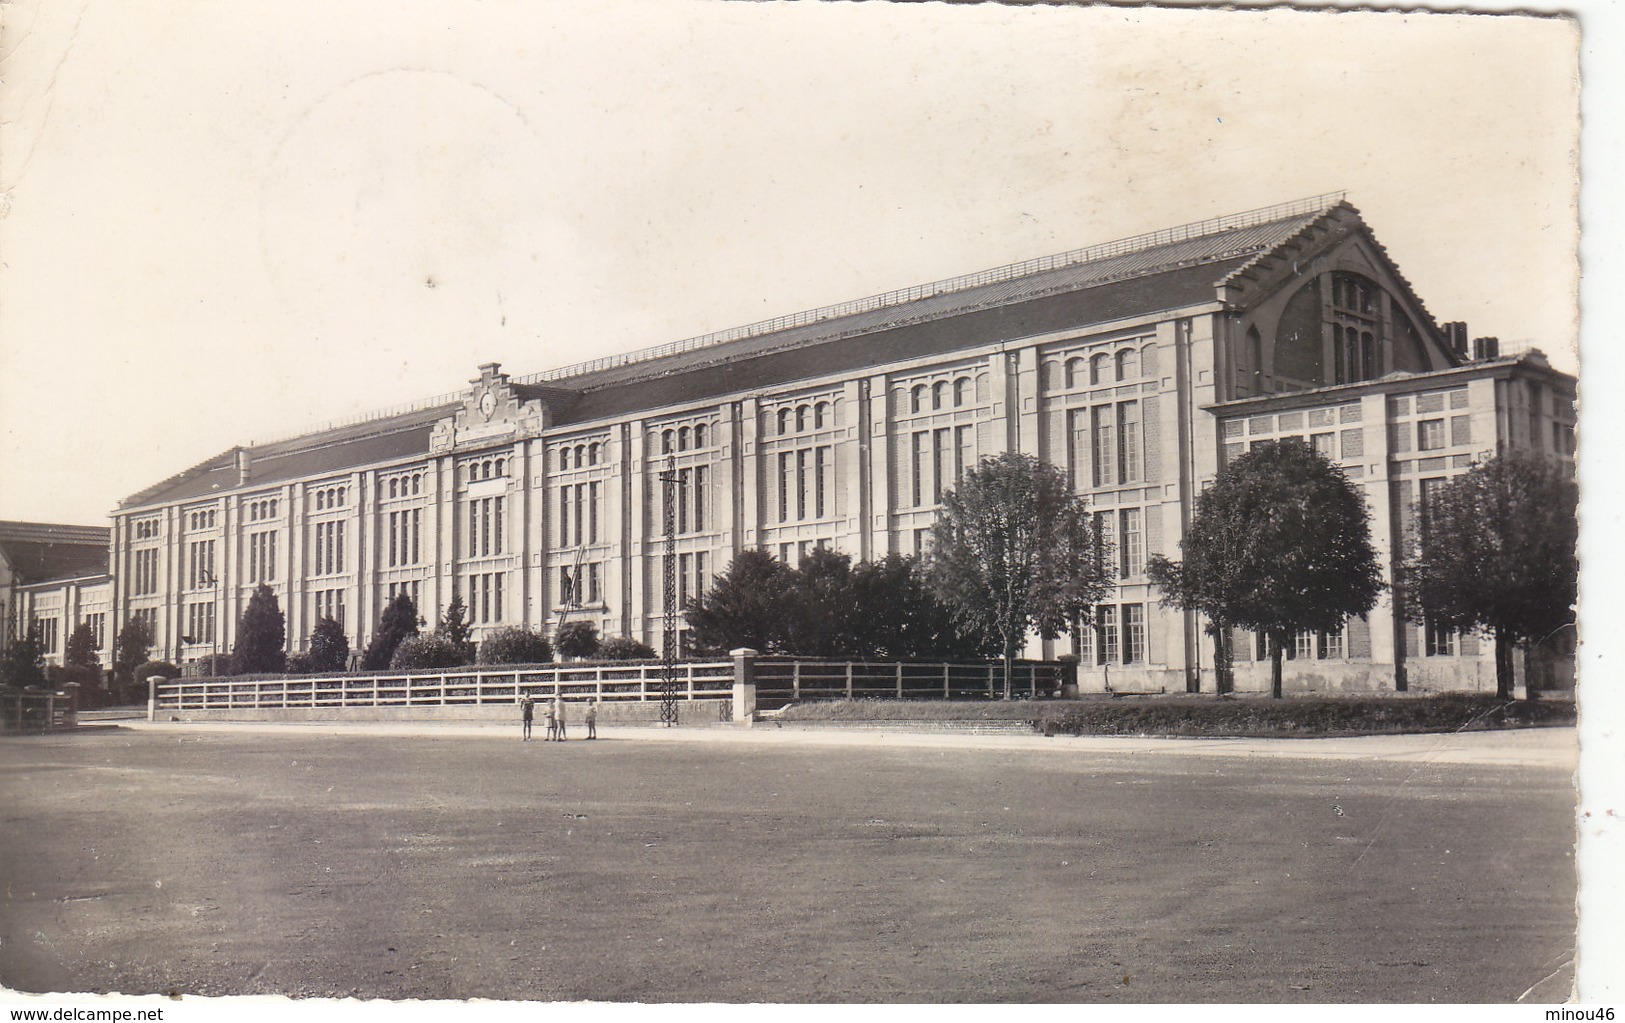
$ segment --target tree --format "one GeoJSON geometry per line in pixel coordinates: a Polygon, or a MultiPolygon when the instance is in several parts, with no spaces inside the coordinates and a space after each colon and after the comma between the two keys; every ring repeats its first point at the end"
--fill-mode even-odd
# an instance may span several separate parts
{"type": "Polygon", "coordinates": [[[417,610],[411,598],[402,591],[392,599],[381,616],[378,628],[363,655],[362,669],[375,671],[388,669],[397,646],[406,638],[417,635],[419,630],[417,610]]]}
{"type": "Polygon", "coordinates": [[[350,646],[342,625],[334,618],[324,616],[318,620],[309,640],[308,663],[312,671],[321,672],[343,671],[347,666],[350,650],[350,646]]]}
{"type": "Polygon", "coordinates": [[[821,546],[803,557],[799,566],[786,572],[786,590],[779,596],[785,610],[783,646],[789,652],[809,657],[863,656],[857,634],[858,609],[850,556],[821,546]]]}
{"type": "Polygon", "coordinates": [[[657,655],[652,648],[632,638],[619,636],[609,636],[601,642],[597,651],[597,657],[602,660],[622,661],[654,659],[657,655]]]}
{"type": "Polygon", "coordinates": [[[135,669],[147,661],[154,636],[144,617],[131,616],[115,638],[114,657],[115,683],[126,691],[138,681],[135,677],[135,669]]]}
{"type": "Polygon", "coordinates": [[[436,628],[436,633],[459,649],[465,652],[466,662],[474,658],[474,645],[471,639],[471,631],[467,618],[467,607],[460,594],[454,591],[452,598],[444,611],[436,628]]]}
{"type": "Polygon", "coordinates": [[[932,593],[920,558],[893,553],[878,561],[859,563],[852,572],[856,644],[855,655],[886,659],[979,659],[998,655],[1002,645],[998,636],[973,624],[956,623],[952,610],[932,593]]]}
{"type": "Polygon", "coordinates": [[[44,657],[44,647],[38,622],[33,622],[22,637],[9,644],[0,660],[0,686],[13,689],[34,688],[44,688],[46,681],[46,667],[44,657]]]}
{"type": "Polygon", "coordinates": [[[722,652],[747,646],[764,653],[786,651],[788,617],[786,595],[795,583],[791,571],[764,549],[747,549],[738,554],[709,590],[686,608],[685,613],[691,632],[691,641],[696,649],[722,652]]]}
{"type": "Polygon", "coordinates": [[[262,583],[255,590],[238,623],[236,641],[233,649],[234,671],[239,674],[282,672],[285,666],[286,652],[285,618],[275,594],[269,586],[262,583]]]}
{"type": "Polygon", "coordinates": [[[555,638],[555,645],[559,654],[566,657],[579,658],[588,658],[593,656],[599,648],[599,638],[596,626],[590,621],[571,621],[558,627],[555,638]]]}
{"type": "Polygon", "coordinates": [[[1284,441],[1251,450],[1226,466],[1212,486],[1198,496],[1193,517],[1181,545],[1184,561],[1176,563],[1157,555],[1148,562],[1148,577],[1163,590],[1165,604],[1206,614],[1218,644],[1231,626],[1264,632],[1269,640],[1273,697],[1282,697],[1282,650],[1297,631],[1340,629],[1347,617],[1368,613],[1383,587],[1379,565],[1369,538],[1368,513],[1361,493],[1334,464],[1299,441],[1284,441]]]}
{"type": "Polygon", "coordinates": [[[1578,487],[1566,468],[1549,459],[1527,454],[1503,454],[1481,463],[1440,487],[1420,510],[1410,539],[1416,555],[1404,565],[1402,598],[1405,612],[1413,621],[1447,629],[1476,629],[1494,639],[1498,697],[1513,698],[1513,647],[1533,644],[1573,623],[1577,589],[1578,487]]]}
{"type": "Polygon", "coordinates": [[[553,659],[552,647],[546,637],[526,627],[505,627],[496,630],[479,645],[478,663],[486,665],[547,663],[553,659]]]}
{"type": "Polygon", "coordinates": [[[82,622],[74,630],[67,640],[64,650],[64,664],[69,666],[99,668],[99,658],[98,645],[92,628],[88,622],[82,622]]]}
{"type": "Polygon", "coordinates": [[[926,563],[932,589],[965,630],[994,632],[999,638],[1004,664],[1004,696],[1011,698],[1013,661],[1030,629],[1049,639],[1091,619],[1092,607],[1107,591],[1103,560],[1084,500],[1073,493],[1063,472],[1033,456],[1006,452],[969,470],[958,487],[942,496],[942,510],[931,531],[931,546],[926,563]]]}
{"type": "Polygon", "coordinates": [[[407,637],[398,644],[392,655],[389,667],[394,670],[417,669],[441,669],[459,667],[468,663],[464,650],[451,642],[438,632],[407,637]]]}

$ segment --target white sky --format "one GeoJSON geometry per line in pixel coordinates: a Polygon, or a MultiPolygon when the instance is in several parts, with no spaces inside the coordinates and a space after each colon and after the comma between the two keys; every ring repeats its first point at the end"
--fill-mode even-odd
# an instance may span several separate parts
{"type": "Polygon", "coordinates": [[[448,0],[403,5],[108,3],[8,5],[0,185],[10,205],[0,240],[0,518],[100,522],[119,499],[232,445],[460,388],[487,359],[519,374],[1278,201],[1345,188],[1438,319],[1466,319],[1473,333],[1532,340],[1574,369],[1576,36],[1565,22],[1470,16],[807,4],[596,2],[541,6],[448,0]]]}

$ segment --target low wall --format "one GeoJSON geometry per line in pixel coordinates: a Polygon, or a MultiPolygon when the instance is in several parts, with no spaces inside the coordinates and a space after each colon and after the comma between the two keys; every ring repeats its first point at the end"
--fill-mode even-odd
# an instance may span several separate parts
{"type": "MultiPolygon", "coordinates": [[[[427,722],[453,724],[480,724],[520,726],[521,712],[518,704],[461,705],[396,707],[333,707],[259,708],[245,707],[159,711],[155,720],[181,722],[360,723],[381,722],[427,722]]],[[[597,718],[600,726],[660,724],[660,703],[644,703],[600,704],[597,718]]],[[[732,721],[731,700],[697,700],[678,703],[679,725],[710,725],[732,721]]],[[[568,730],[584,732],[585,702],[566,701],[566,723],[568,730]]],[[[538,734],[545,730],[545,707],[539,702],[534,707],[534,728],[538,734]]]]}

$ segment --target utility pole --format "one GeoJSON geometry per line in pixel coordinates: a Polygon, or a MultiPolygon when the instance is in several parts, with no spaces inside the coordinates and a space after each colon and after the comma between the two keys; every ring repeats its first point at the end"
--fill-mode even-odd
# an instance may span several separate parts
{"type": "Polygon", "coordinates": [[[674,727],[678,722],[677,682],[676,675],[677,641],[676,609],[677,595],[676,562],[676,503],[679,498],[682,482],[675,466],[675,457],[669,455],[666,469],[657,476],[662,486],[664,543],[663,587],[664,605],[662,656],[663,662],[663,675],[661,691],[661,724],[666,727],[674,727]]]}

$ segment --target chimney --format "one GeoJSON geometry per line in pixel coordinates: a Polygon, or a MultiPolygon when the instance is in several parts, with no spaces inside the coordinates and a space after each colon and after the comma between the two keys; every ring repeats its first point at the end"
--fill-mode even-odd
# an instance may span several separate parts
{"type": "Polygon", "coordinates": [[[1499,357],[1499,342],[1498,337],[1479,337],[1473,340],[1473,359],[1477,361],[1492,360],[1499,357]]]}
{"type": "Polygon", "coordinates": [[[1442,324],[1441,328],[1444,334],[1447,346],[1454,354],[1463,359],[1469,358],[1469,347],[1467,325],[1464,321],[1455,321],[1442,324]]]}
{"type": "Polygon", "coordinates": [[[242,486],[251,481],[251,455],[249,449],[238,446],[235,450],[235,464],[238,476],[237,485],[242,486]]]}

